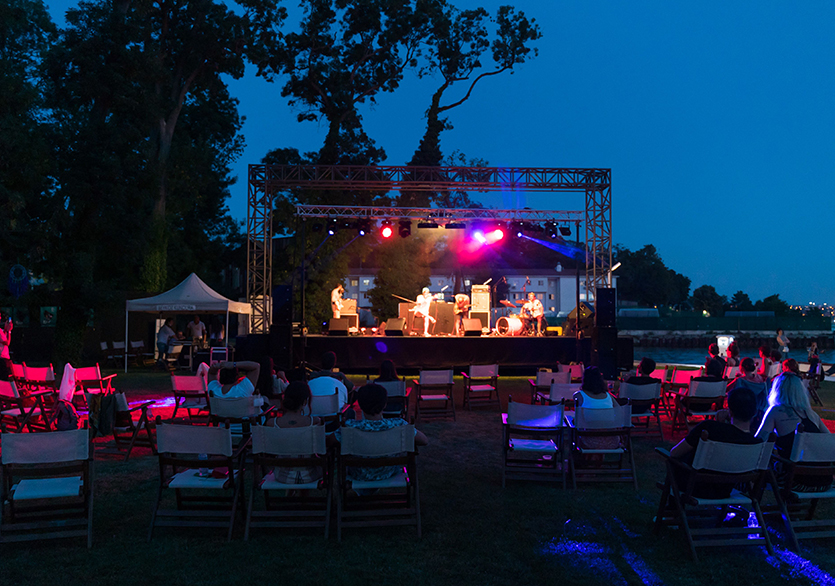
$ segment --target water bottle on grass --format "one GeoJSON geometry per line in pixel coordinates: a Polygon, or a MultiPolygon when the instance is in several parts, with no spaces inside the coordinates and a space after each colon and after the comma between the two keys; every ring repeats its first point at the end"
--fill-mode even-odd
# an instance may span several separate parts
{"type": "MultiPolygon", "coordinates": [[[[209,470],[207,466],[201,465],[199,472],[199,477],[208,477],[209,473],[209,470]]],[[[209,456],[205,453],[198,454],[198,460],[203,461],[207,461],[209,456]]]]}

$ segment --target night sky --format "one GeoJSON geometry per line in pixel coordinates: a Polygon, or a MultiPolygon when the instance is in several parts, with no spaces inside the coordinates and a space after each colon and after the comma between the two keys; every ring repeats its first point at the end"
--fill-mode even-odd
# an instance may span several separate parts
{"type": "MultiPolygon", "coordinates": [[[[602,167],[613,169],[613,241],[634,249],[653,243],[669,267],[693,279],[693,288],[709,283],[726,296],[743,289],[754,300],[776,293],[793,304],[835,302],[835,271],[830,270],[828,248],[835,173],[835,35],[835,3],[822,1],[786,2],[617,2],[518,0],[514,5],[538,22],[544,37],[537,43],[540,54],[513,73],[482,81],[467,104],[448,112],[454,128],[441,137],[445,155],[456,149],[496,166],[602,167]]],[[[233,169],[239,177],[229,204],[234,216],[243,220],[246,212],[246,167],[275,147],[295,147],[304,152],[320,149],[327,125],[299,122],[280,94],[280,86],[255,78],[252,67],[246,79],[231,82],[232,94],[240,98],[247,148],[233,169]]],[[[380,95],[377,107],[362,109],[365,130],[388,154],[387,164],[405,164],[416,149],[424,129],[424,113],[437,80],[408,78],[394,94],[380,95]]],[[[523,204],[538,209],[582,209],[582,195],[530,194],[523,204]]],[[[77,2],[52,0],[48,5],[57,23],[63,26],[63,12],[77,2]]],[[[478,197],[489,206],[503,208],[516,206],[499,193],[478,197]]],[[[492,11],[505,2],[457,0],[458,8],[482,6],[492,11]]]]}

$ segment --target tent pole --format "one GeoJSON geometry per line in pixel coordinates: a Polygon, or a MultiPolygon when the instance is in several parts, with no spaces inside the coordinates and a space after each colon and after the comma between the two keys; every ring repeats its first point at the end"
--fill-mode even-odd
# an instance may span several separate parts
{"type": "Polygon", "coordinates": [[[301,300],[300,323],[301,346],[300,349],[300,362],[303,366],[305,362],[306,330],[305,294],[306,288],[306,246],[307,242],[306,237],[306,220],[303,217],[301,231],[301,276],[301,300]]]}
{"type": "Polygon", "coordinates": [[[124,365],[124,369],[125,375],[127,372],[127,361],[128,339],[128,325],[129,321],[128,319],[129,313],[126,306],[125,334],[125,350],[124,365]]]}
{"type": "MultiPolygon", "coordinates": [[[[226,321],[224,341],[224,347],[227,351],[227,362],[228,360],[228,351],[229,329],[229,312],[227,307],[226,316],[226,321]]],[[[211,355],[211,350],[210,353],[211,355]]]]}

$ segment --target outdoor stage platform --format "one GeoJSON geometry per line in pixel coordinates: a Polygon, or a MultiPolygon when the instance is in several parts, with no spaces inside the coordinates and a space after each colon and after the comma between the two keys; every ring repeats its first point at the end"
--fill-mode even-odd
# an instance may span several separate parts
{"type": "MultiPolygon", "coordinates": [[[[397,368],[405,370],[463,368],[470,364],[497,364],[522,373],[532,372],[539,367],[553,367],[557,362],[567,364],[578,359],[577,349],[579,344],[579,360],[588,365],[592,363],[592,341],[589,337],[579,340],[568,337],[501,337],[492,336],[472,337],[443,337],[319,336],[306,336],[306,346],[302,352],[303,339],[299,336],[293,338],[293,360],[303,359],[317,365],[323,352],[334,351],[337,355],[339,369],[348,372],[376,372],[384,359],[392,359],[397,368]]],[[[618,366],[622,368],[633,368],[633,341],[631,337],[618,337],[618,366]]]]}

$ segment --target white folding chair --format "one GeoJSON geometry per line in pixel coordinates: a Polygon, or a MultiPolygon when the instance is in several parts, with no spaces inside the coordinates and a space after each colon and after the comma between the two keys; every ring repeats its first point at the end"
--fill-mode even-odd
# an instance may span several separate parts
{"type": "Polygon", "coordinates": [[[592,409],[576,406],[573,419],[566,417],[573,432],[573,448],[571,452],[570,465],[573,487],[578,481],[632,482],[636,491],[638,489],[637,476],[631,441],[631,406],[614,403],[611,409],[592,409]]]}
{"type": "Polygon", "coordinates": [[[560,481],[565,489],[567,472],[567,461],[564,446],[564,403],[549,405],[528,405],[512,401],[510,396],[508,403],[508,413],[502,415],[503,431],[503,455],[502,486],[506,487],[506,479],[560,481]]]}
{"type": "Polygon", "coordinates": [[[419,380],[413,380],[416,390],[416,401],[415,416],[416,420],[451,416],[455,421],[455,405],[453,399],[453,370],[421,370],[419,380]]]}
{"type": "Polygon", "coordinates": [[[567,384],[571,383],[571,372],[568,370],[560,372],[554,372],[541,370],[537,372],[535,379],[528,379],[531,386],[531,404],[538,402],[544,401],[549,394],[552,383],[567,384]]]}
{"type": "Polygon", "coordinates": [[[465,386],[464,391],[463,406],[469,410],[471,410],[473,404],[483,404],[488,405],[495,404],[501,407],[497,386],[499,364],[493,364],[491,365],[470,365],[467,372],[460,372],[463,377],[465,386]]]}

